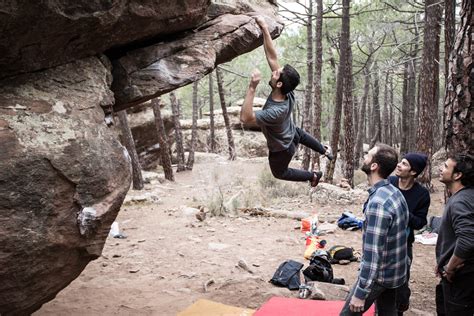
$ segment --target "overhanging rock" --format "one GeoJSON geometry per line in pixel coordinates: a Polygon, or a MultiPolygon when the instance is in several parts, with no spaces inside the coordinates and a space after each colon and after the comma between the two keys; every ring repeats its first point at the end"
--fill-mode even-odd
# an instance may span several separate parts
{"type": "Polygon", "coordinates": [[[24,73],[52,67],[97,54],[113,48],[132,45],[137,45],[155,38],[166,37],[188,29],[193,28],[202,23],[206,16],[211,0],[178,1],[174,0],[147,1],[137,0],[120,0],[104,1],[100,0],[74,1],[59,0],[55,1],[25,1],[13,0],[2,3],[0,13],[0,78],[20,73],[24,73]]]}
{"type": "MultiPolygon", "coordinates": [[[[131,51],[121,58],[112,61],[114,82],[112,86],[116,99],[115,110],[121,110],[146,101],[198,80],[211,72],[218,64],[226,62],[259,46],[263,42],[262,33],[252,16],[225,14],[214,19],[201,26],[193,32],[182,38],[171,42],[164,42],[131,51]]],[[[278,36],[282,29],[283,25],[267,18],[272,37],[278,36]]]]}

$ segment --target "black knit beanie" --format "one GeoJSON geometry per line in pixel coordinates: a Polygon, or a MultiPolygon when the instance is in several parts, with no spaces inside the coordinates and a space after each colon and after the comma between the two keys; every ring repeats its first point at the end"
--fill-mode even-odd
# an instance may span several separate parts
{"type": "Polygon", "coordinates": [[[419,175],[425,168],[427,163],[427,155],[420,153],[408,153],[402,158],[404,158],[408,161],[410,165],[412,170],[416,172],[416,173],[415,177],[419,175]]]}

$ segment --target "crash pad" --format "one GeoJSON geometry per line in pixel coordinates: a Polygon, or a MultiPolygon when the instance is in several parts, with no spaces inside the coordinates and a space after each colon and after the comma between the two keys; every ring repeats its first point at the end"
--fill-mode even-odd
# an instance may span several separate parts
{"type": "Polygon", "coordinates": [[[204,299],[200,299],[188,307],[183,311],[177,314],[177,316],[239,316],[251,316],[256,311],[249,309],[236,307],[204,299]]]}
{"type": "MultiPolygon", "coordinates": [[[[335,301],[313,300],[300,299],[296,298],[277,297],[273,297],[265,303],[257,310],[253,316],[299,316],[303,315],[308,316],[338,316],[344,305],[345,301],[335,301]]],[[[375,308],[373,304],[370,309],[362,315],[372,316],[375,315],[375,308]]]]}

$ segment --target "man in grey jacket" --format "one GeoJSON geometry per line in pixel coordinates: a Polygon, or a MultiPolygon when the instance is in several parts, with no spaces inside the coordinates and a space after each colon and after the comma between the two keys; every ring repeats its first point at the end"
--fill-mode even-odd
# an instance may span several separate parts
{"type": "Polygon", "coordinates": [[[436,289],[436,302],[438,315],[474,316],[474,158],[470,155],[454,155],[446,160],[440,170],[440,181],[445,184],[451,196],[447,202],[442,219],[436,247],[436,256],[437,264],[435,268],[436,275],[442,278],[436,289]]]}

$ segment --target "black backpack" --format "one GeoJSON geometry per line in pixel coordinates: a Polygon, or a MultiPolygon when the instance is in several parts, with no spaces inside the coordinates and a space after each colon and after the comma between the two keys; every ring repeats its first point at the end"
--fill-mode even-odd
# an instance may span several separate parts
{"type": "Polygon", "coordinates": [[[358,261],[358,259],[354,254],[354,249],[340,245],[337,245],[332,247],[328,250],[329,256],[329,262],[333,264],[335,263],[339,263],[339,261],[343,260],[347,260],[352,262],[357,261],[358,261]]]}
{"type": "Polygon", "coordinates": [[[306,282],[311,281],[316,281],[329,283],[340,284],[345,284],[344,279],[334,278],[333,271],[331,264],[326,257],[321,255],[316,254],[310,259],[310,264],[303,272],[306,282]]]}
{"type": "Polygon", "coordinates": [[[298,290],[300,286],[300,271],[304,264],[291,260],[287,260],[280,265],[274,274],[270,282],[275,285],[283,287],[286,287],[291,290],[298,290]]]}

